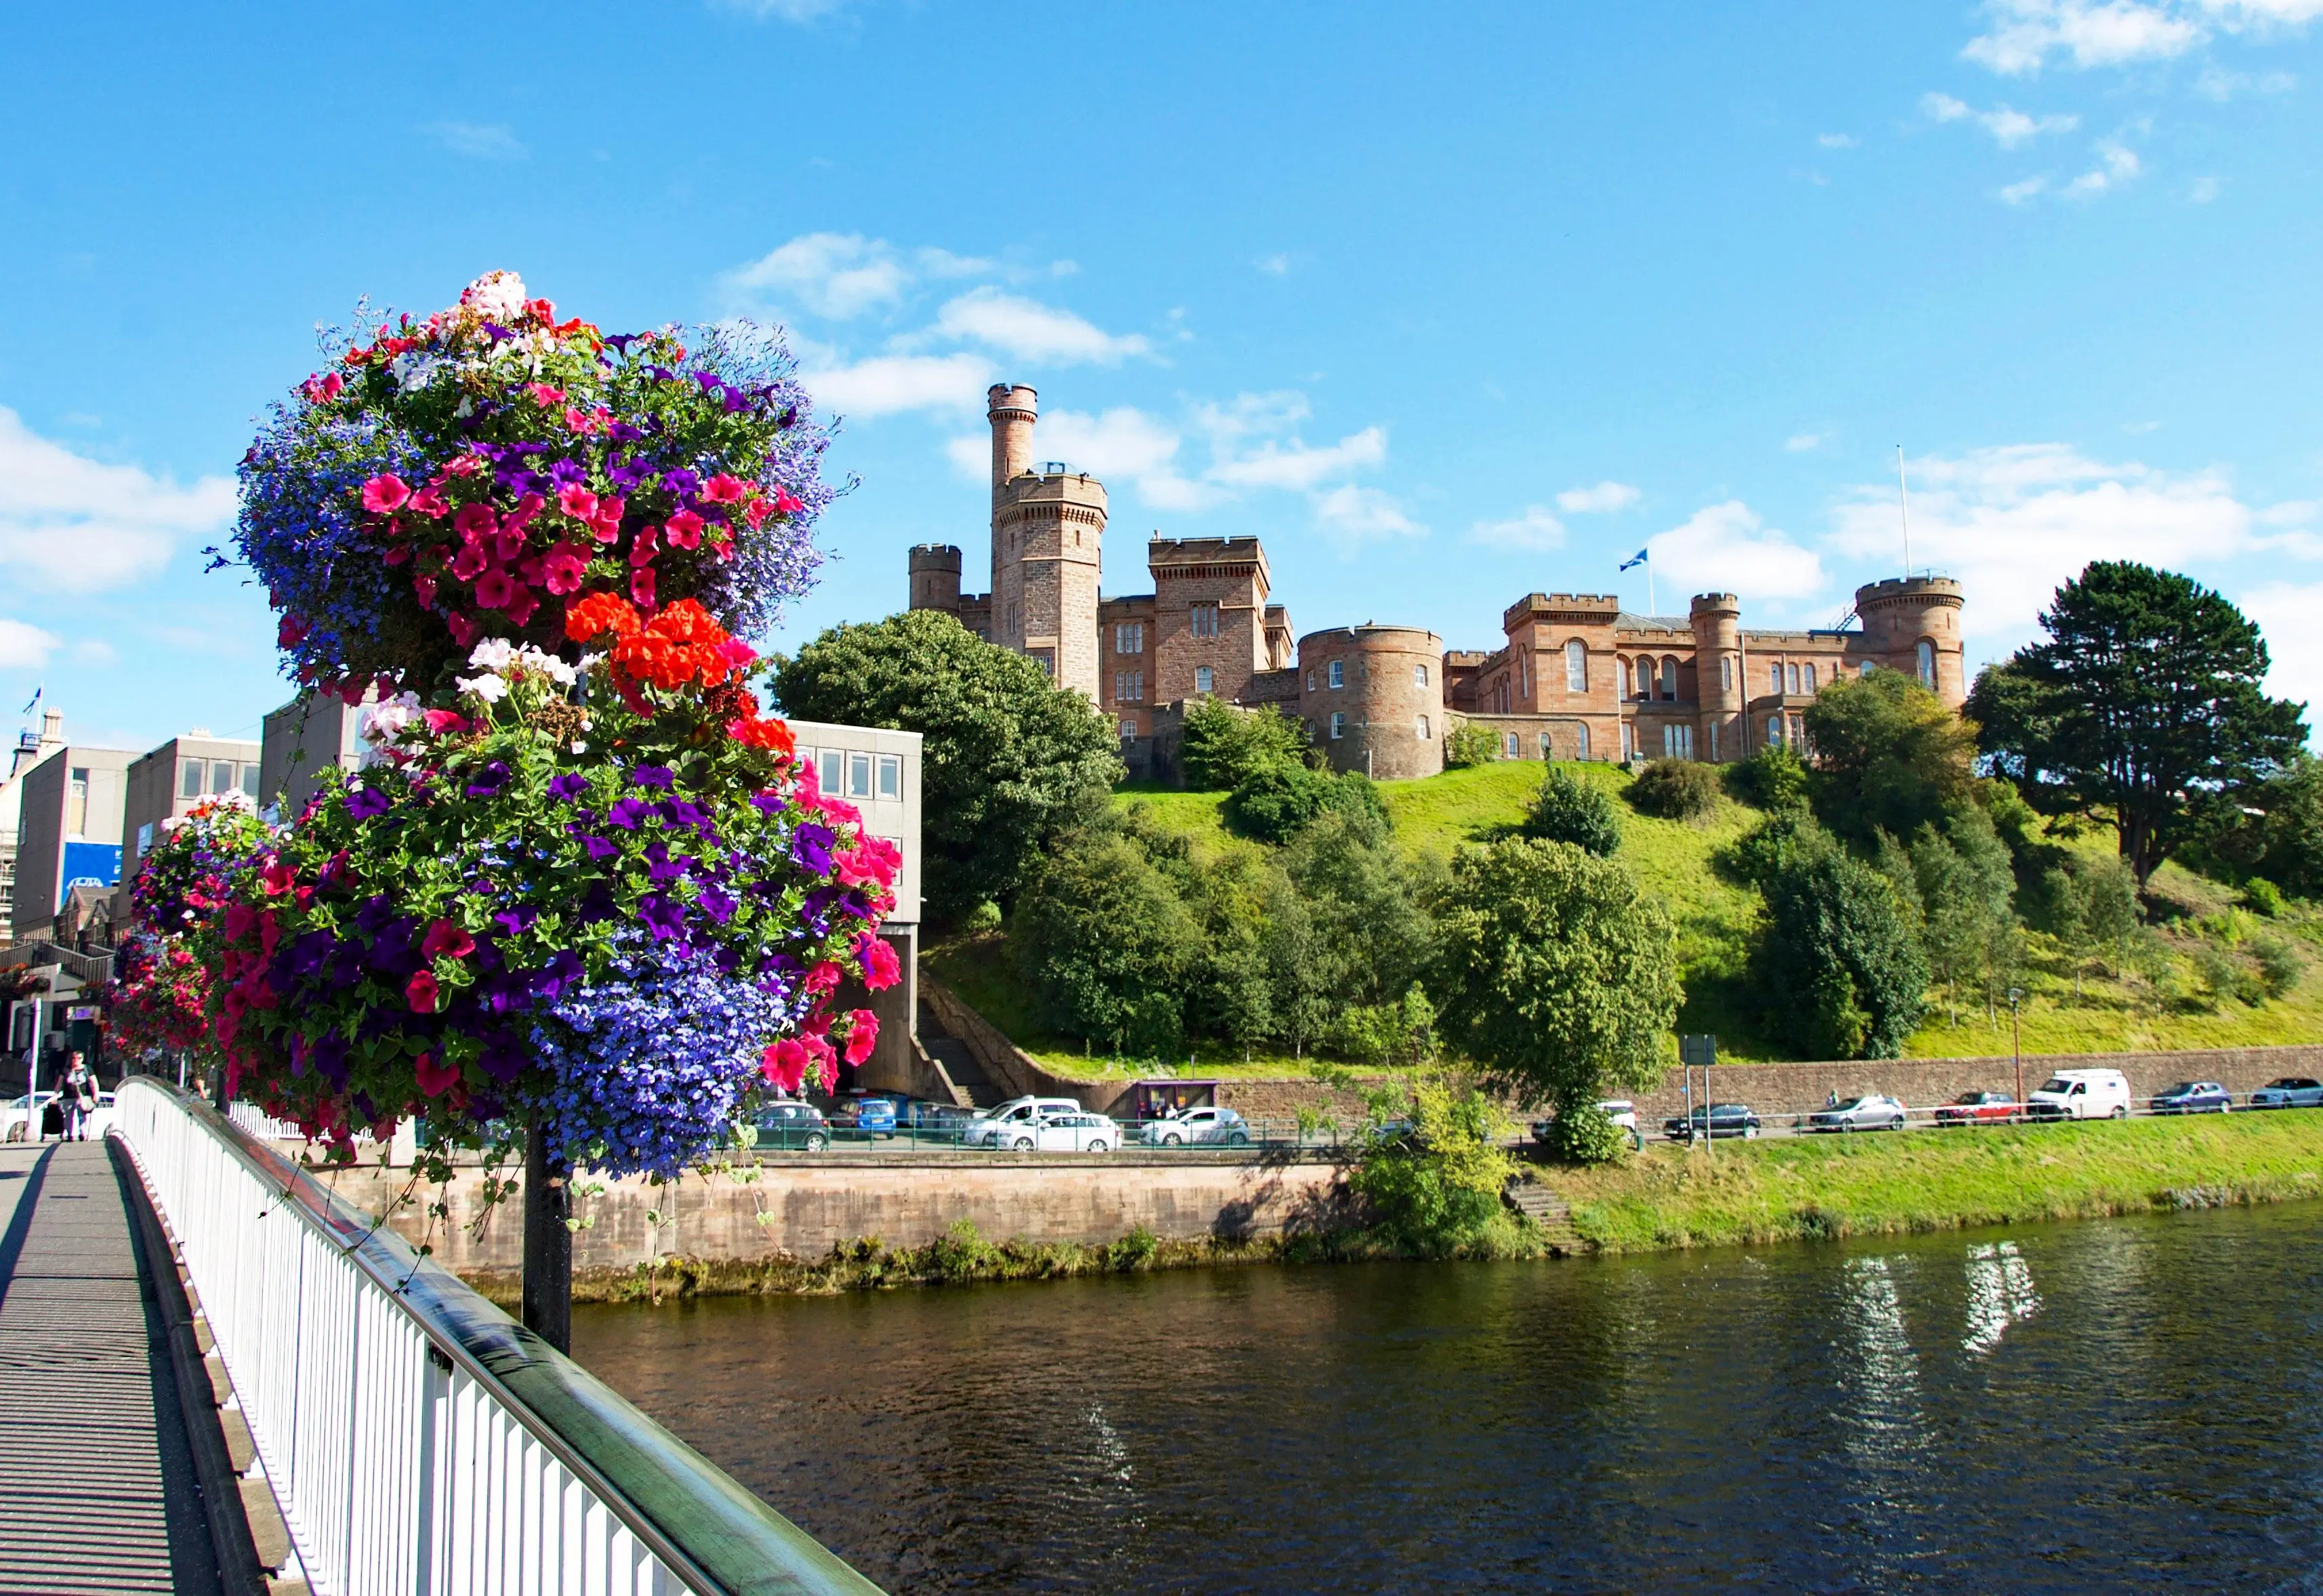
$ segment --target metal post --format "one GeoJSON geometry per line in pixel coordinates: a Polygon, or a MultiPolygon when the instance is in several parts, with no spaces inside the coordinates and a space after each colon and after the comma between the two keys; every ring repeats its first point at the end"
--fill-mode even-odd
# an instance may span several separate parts
{"type": "Polygon", "coordinates": [[[560,1353],[569,1354],[572,1256],[569,1169],[550,1156],[546,1126],[537,1117],[528,1129],[523,1189],[523,1249],[521,1290],[521,1323],[560,1353]]]}
{"type": "Polygon", "coordinates": [[[2021,1031],[2019,1005],[2024,995],[2023,989],[2012,987],[2007,994],[2012,1012],[2012,1031],[2015,1064],[2015,1095],[2021,1113],[2025,1101],[2022,1064],[2021,1031]]]}

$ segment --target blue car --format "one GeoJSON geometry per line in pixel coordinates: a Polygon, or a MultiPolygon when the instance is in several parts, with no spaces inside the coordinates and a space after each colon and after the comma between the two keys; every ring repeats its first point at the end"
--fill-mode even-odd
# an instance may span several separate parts
{"type": "Polygon", "coordinates": [[[2311,1107],[2323,1106],[2323,1082],[2310,1078],[2285,1077],[2277,1078],[2250,1093],[2249,1105],[2254,1108],[2311,1107]]]}
{"type": "Polygon", "coordinates": [[[855,1102],[849,1123],[850,1128],[862,1134],[878,1137],[892,1137],[897,1130],[897,1116],[895,1102],[886,1097],[865,1097],[855,1102]]]}
{"type": "Polygon", "coordinates": [[[2157,1114],[2217,1112],[2223,1114],[2230,1111],[2232,1100],[2230,1096],[2219,1083],[2208,1081],[2181,1082],[2150,1100],[2150,1108],[2157,1114]]]}

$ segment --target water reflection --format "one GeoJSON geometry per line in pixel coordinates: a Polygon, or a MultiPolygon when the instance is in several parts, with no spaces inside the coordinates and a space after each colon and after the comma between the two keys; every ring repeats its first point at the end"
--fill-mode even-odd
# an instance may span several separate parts
{"type": "Polygon", "coordinates": [[[2323,1558],[2323,1396],[2316,1387],[2323,1209],[2290,1207],[1836,1247],[1542,1266],[1262,1269],[827,1299],[583,1310],[574,1332],[583,1359],[892,1591],[2049,1591],[2302,1589],[2323,1558]]]}

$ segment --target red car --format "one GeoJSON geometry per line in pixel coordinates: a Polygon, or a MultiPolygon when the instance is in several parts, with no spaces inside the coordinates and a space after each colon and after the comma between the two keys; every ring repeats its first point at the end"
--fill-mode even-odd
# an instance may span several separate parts
{"type": "Polygon", "coordinates": [[[1933,1117],[1940,1127],[2003,1122],[2015,1122],[2022,1118],[2025,1108],[2007,1094],[1989,1091],[1971,1091],[1963,1094],[1951,1103],[1936,1107],[1933,1117]]]}

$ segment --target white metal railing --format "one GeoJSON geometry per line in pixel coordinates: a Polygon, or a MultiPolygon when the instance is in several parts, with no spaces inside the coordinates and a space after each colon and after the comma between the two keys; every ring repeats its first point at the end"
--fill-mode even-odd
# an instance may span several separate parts
{"type": "Polygon", "coordinates": [[[206,1104],[151,1078],[130,1078],[118,1093],[115,1124],[181,1255],[311,1588],[319,1596],[669,1596],[779,1591],[806,1596],[877,1596],[876,1587],[616,1394],[206,1104]]]}

